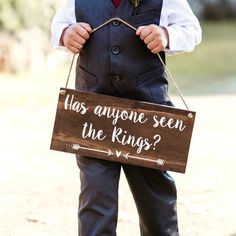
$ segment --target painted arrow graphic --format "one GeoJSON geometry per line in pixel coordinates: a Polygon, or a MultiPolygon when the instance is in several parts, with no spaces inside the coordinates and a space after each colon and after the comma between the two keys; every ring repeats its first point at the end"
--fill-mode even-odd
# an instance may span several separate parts
{"type": "Polygon", "coordinates": [[[112,151],[108,149],[108,151],[105,151],[97,149],[83,147],[78,144],[72,144],[71,147],[73,150],[80,150],[78,149],[91,151],[103,153],[108,155],[109,156],[113,155],[113,152],[112,151]]]}
{"type": "MultiPolygon", "coordinates": [[[[117,151],[116,152],[115,155],[109,148],[108,151],[101,150],[97,149],[84,147],[80,146],[80,144],[74,144],[70,145],[73,150],[84,150],[97,152],[107,154],[108,156],[117,155],[115,156],[120,157],[122,156],[121,153],[123,152],[115,150],[117,151]]],[[[144,158],[130,155],[130,153],[127,153],[123,155],[124,158],[129,159],[142,160],[142,161],[155,163],[160,166],[164,166],[166,164],[165,160],[161,159],[158,159],[156,160],[144,158]]]]}
{"type": "Polygon", "coordinates": [[[126,154],[122,156],[126,158],[126,159],[130,159],[143,160],[143,161],[157,163],[159,165],[163,165],[161,166],[165,165],[165,160],[161,159],[154,160],[140,157],[129,155],[129,153],[126,154]]]}

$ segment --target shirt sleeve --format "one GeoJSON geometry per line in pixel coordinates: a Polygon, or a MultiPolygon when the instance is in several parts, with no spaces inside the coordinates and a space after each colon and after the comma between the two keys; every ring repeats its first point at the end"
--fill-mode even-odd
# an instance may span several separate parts
{"type": "Polygon", "coordinates": [[[187,1],[188,0],[163,0],[163,5],[160,22],[160,26],[166,28],[168,32],[169,36],[169,48],[165,50],[167,55],[172,55],[183,52],[189,52],[193,51],[195,47],[201,42],[202,38],[202,33],[200,25],[198,20],[192,11],[187,1]]]}
{"type": "Polygon", "coordinates": [[[66,0],[65,5],[64,7],[57,12],[52,21],[51,30],[51,43],[54,49],[55,48],[60,48],[60,38],[62,33],[64,29],[72,24],[76,23],[75,10],[75,0],[66,0]]]}

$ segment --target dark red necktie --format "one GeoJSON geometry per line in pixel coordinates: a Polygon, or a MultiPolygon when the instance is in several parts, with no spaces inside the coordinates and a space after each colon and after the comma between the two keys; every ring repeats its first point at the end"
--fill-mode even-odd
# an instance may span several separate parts
{"type": "Polygon", "coordinates": [[[121,1],[122,0],[112,0],[113,3],[115,7],[118,7],[120,5],[121,1]]]}

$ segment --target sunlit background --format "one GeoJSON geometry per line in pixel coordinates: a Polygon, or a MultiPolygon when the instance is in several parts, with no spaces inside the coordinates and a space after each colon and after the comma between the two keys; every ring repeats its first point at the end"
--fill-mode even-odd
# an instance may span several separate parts
{"type": "MultiPolygon", "coordinates": [[[[28,1],[24,0],[0,0],[0,162],[0,236],[73,236],[77,235],[77,210],[79,190],[79,172],[73,155],[49,150],[59,88],[64,86],[72,55],[64,51],[56,51],[51,48],[50,41],[50,25],[52,17],[57,9],[62,6],[63,1],[55,0],[28,1]]],[[[191,110],[197,111],[197,115],[186,174],[171,173],[176,180],[179,194],[178,199],[179,226],[181,236],[236,236],[236,203],[235,174],[236,156],[235,142],[236,99],[236,0],[190,0],[190,4],[200,20],[203,31],[203,43],[192,53],[169,57],[167,61],[168,67],[179,85],[191,110]]],[[[118,229],[118,236],[139,236],[138,219],[134,203],[125,179],[122,174],[120,186],[120,203],[118,229]]],[[[170,85],[170,94],[177,107],[184,108],[174,88],[170,85]]],[[[73,88],[74,76],[71,76],[70,87],[73,88]]]]}

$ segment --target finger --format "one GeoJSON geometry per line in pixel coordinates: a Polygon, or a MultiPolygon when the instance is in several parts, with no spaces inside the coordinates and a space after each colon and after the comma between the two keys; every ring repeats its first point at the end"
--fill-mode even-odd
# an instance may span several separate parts
{"type": "Polygon", "coordinates": [[[148,35],[144,40],[145,44],[147,44],[147,45],[152,42],[155,38],[155,35],[152,33],[148,35]]]}
{"type": "Polygon", "coordinates": [[[78,43],[77,41],[73,40],[70,44],[70,46],[74,47],[80,50],[81,48],[82,50],[83,44],[78,43]]]}
{"type": "Polygon", "coordinates": [[[85,39],[79,35],[77,34],[76,34],[73,39],[73,41],[75,41],[80,44],[83,45],[86,43],[86,39],[85,39]]]}
{"type": "Polygon", "coordinates": [[[139,29],[136,30],[136,35],[140,35],[140,34],[142,30],[145,26],[141,26],[137,28],[139,29]]]}
{"type": "Polygon", "coordinates": [[[160,45],[158,44],[160,44],[158,39],[154,39],[154,40],[147,44],[148,49],[152,50],[157,47],[160,45]]]}
{"type": "Polygon", "coordinates": [[[159,52],[163,51],[163,47],[158,45],[158,46],[151,50],[152,53],[155,54],[159,53],[159,52]]]}
{"type": "Polygon", "coordinates": [[[151,31],[150,27],[146,27],[144,28],[143,28],[140,34],[140,38],[143,40],[153,32],[151,31]]]}
{"type": "Polygon", "coordinates": [[[75,54],[79,53],[81,51],[79,49],[71,45],[66,48],[70,49],[68,50],[75,54]]]}
{"type": "Polygon", "coordinates": [[[78,35],[87,40],[89,39],[89,34],[87,30],[85,29],[80,25],[79,24],[76,28],[75,26],[75,31],[78,35]]]}
{"type": "Polygon", "coordinates": [[[92,29],[90,25],[86,23],[81,22],[80,25],[89,33],[93,32],[92,31],[92,29]]]}

